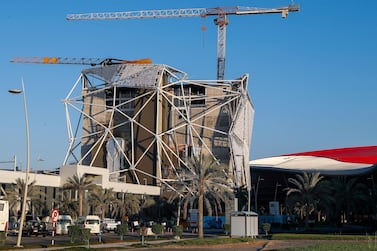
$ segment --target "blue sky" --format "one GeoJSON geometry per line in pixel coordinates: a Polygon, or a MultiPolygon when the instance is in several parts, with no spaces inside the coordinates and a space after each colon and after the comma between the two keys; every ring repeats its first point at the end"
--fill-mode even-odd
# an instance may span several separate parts
{"type": "MultiPolygon", "coordinates": [[[[246,73],[250,74],[249,89],[256,111],[255,116],[251,152],[252,159],[296,152],[354,146],[377,145],[377,0],[353,1],[303,0],[294,2],[300,4],[301,12],[291,13],[284,21],[278,14],[268,15],[229,16],[230,23],[227,28],[227,38],[225,78],[230,79],[236,78],[246,73]]],[[[111,57],[125,59],[151,58],[154,63],[166,64],[187,72],[191,79],[216,79],[217,30],[212,17],[198,18],[153,19],[118,21],[65,21],[66,14],[75,13],[228,6],[277,7],[291,4],[290,0],[255,1],[237,0],[232,1],[166,0],[128,0],[99,0],[29,1],[13,0],[1,2],[0,29],[0,66],[1,70],[0,113],[0,161],[11,160],[16,154],[19,166],[25,168],[25,124],[22,97],[9,94],[7,90],[21,87],[22,77],[25,82],[30,127],[31,169],[51,169],[60,166],[64,158],[68,144],[64,107],[61,103],[85,66],[24,64],[9,63],[14,57],[38,56],[77,57],[111,57]],[[46,161],[36,161],[40,157],[46,161]]]]}

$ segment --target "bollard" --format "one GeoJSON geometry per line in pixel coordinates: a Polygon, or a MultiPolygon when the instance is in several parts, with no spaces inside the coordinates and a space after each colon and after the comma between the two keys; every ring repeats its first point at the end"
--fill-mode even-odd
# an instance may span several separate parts
{"type": "Polygon", "coordinates": [[[99,235],[99,243],[102,243],[102,237],[103,231],[102,230],[100,231],[98,237],[99,235]]]}
{"type": "Polygon", "coordinates": [[[51,241],[51,245],[54,245],[55,244],[54,235],[55,237],[56,226],[56,222],[53,222],[52,237],[51,241]]]}

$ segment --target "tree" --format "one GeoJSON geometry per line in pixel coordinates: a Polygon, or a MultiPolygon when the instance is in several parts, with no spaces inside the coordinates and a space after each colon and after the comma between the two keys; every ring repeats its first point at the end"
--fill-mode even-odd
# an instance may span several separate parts
{"type": "Polygon", "coordinates": [[[71,198],[71,191],[69,190],[61,190],[60,196],[56,206],[59,208],[59,214],[64,215],[71,215],[75,220],[79,215],[78,216],[79,209],[79,205],[78,201],[71,198]]]}
{"type": "MultiPolygon", "coordinates": [[[[17,210],[19,209],[22,213],[22,204],[25,188],[25,182],[22,178],[17,178],[14,185],[13,183],[9,188],[6,189],[6,199],[10,202],[9,206],[13,213],[14,216],[18,214],[17,210]]],[[[40,187],[35,185],[36,181],[34,180],[28,184],[27,199],[26,211],[30,210],[34,207],[40,210],[44,206],[43,201],[41,198],[46,196],[45,193],[40,190],[40,187]]]]}
{"type": "Polygon", "coordinates": [[[140,214],[141,218],[145,221],[147,221],[149,217],[146,216],[154,215],[157,213],[155,209],[156,202],[152,196],[147,195],[143,194],[140,199],[141,205],[141,210],[140,214]]]}
{"type": "Polygon", "coordinates": [[[79,215],[80,217],[83,213],[83,197],[84,193],[86,190],[90,191],[96,188],[96,185],[91,182],[93,182],[93,178],[89,176],[81,175],[83,176],[78,176],[78,174],[76,174],[66,180],[68,181],[63,185],[63,189],[76,191],[78,192],[79,208],[79,215]]]}
{"type": "Polygon", "coordinates": [[[229,180],[227,177],[225,168],[217,163],[217,161],[208,156],[202,154],[198,156],[194,155],[188,164],[188,169],[185,176],[187,176],[186,181],[189,182],[187,186],[188,190],[186,195],[184,198],[184,203],[186,210],[188,204],[193,205],[194,201],[197,201],[198,211],[198,234],[199,238],[203,238],[203,219],[204,209],[205,207],[210,216],[214,210],[216,213],[222,209],[222,203],[232,198],[233,195],[229,180]]]}
{"type": "Polygon", "coordinates": [[[122,196],[122,200],[120,203],[120,211],[122,216],[126,216],[125,219],[123,217],[122,221],[127,221],[127,217],[130,216],[137,214],[140,212],[141,205],[140,202],[141,198],[140,195],[133,194],[127,193],[123,193],[122,196]]]}
{"type": "Polygon", "coordinates": [[[311,173],[303,172],[305,173],[295,175],[296,178],[288,178],[288,182],[294,186],[287,188],[287,201],[294,205],[295,209],[301,216],[305,218],[305,227],[308,227],[309,215],[315,211],[316,211],[321,199],[325,200],[328,194],[331,190],[329,189],[328,184],[323,182],[324,176],[321,176],[320,173],[311,173]]]}
{"type": "Polygon", "coordinates": [[[246,185],[238,188],[237,187],[234,191],[234,195],[237,199],[238,197],[238,203],[237,208],[241,208],[241,211],[244,211],[248,209],[249,197],[249,192],[246,185]]]}
{"type": "Polygon", "coordinates": [[[101,189],[99,186],[97,189],[93,190],[90,196],[90,200],[95,206],[95,208],[101,212],[101,219],[105,218],[105,217],[110,205],[112,206],[111,210],[112,210],[111,214],[115,211],[115,207],[114,207],[117,202],[117,200],[113,188],[107,189],[109,188],[101,189]]]}
{"type": "MultiPolygon", "coordinates": [[[[164,190],[162,194],[162,201],[165,201],[165,204],[163,208],[164,208],[165,212],[168,211],[177,218],[177,220],[176,224],[179,225],[181,216],[181,207],[182,203],[185,199],[190,200],[184,195],[188,194],[188,188],[186,184],[184,179],[183,179],[171,186],[164,184],[163,189],[164,190]],[[170,210],[169,206],[171,206],[175,209],[171,210],[170,210]],[[176,214],[174,210],[176,209],[176,214]]],[[[183,218],[187,220],[187,207],[186,205],[186,210],[184,213],[183,218]]]]}
{"type": "Polygon", "coordinates": [[[335,213],[339,222],[345,221],[350,222],[349,218],[351,213],[360,212],[360,205],[368,201],[369,197],[367,192],[367,188],[365,184],[358,182],[358,178],[350,178],[343,176],[338,176],[330,180],[331,186],[334,192],[333,195],[336,198],[335,205],[336,212],[335,213]]]}

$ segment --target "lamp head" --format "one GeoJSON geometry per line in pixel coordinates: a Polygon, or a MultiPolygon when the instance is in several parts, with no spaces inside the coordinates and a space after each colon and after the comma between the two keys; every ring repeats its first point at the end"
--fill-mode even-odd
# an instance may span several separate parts
{"type": "Polygon", "coordinates": [[[280,13],[282,14],[282,18],[285,19],[286,18],[288,14],[288,10],[284,10],[280,13]]]}
{"type": "Polygon", "coordinates": [[[22,90],[18,89],[12,89],[8,90],[9,93],[16,94],[21,94],[22,92],[22,90]]]}

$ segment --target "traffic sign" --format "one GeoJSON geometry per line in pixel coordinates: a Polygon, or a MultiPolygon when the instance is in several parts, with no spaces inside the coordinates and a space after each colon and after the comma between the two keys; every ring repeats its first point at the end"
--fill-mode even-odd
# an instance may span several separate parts
{"type": "Polygon", "coordinates": [[[57,222],[59,214],[59,213],[58,209],[53,209],[51,214],[51,218],[53,223],[57,222]]]}

